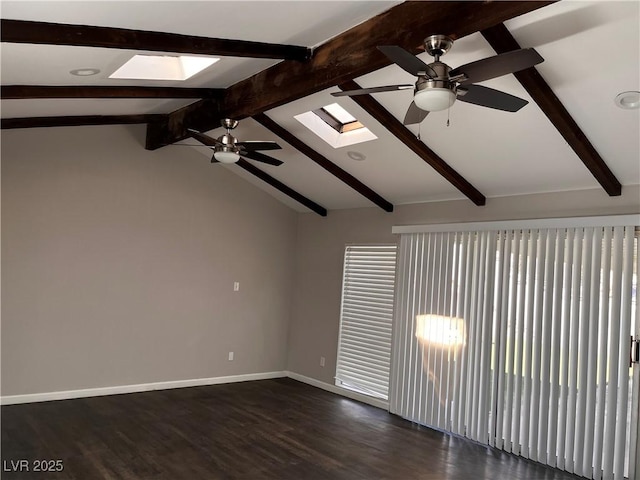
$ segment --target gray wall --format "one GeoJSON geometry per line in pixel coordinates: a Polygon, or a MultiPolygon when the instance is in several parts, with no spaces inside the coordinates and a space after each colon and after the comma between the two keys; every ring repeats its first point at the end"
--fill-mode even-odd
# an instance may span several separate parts
{"type": "Polygon", "coordinates": [[[468,200],[397,206],[391,215],[375,208],[332,211],[324,219],[311,215],[301,215],[298,225],[297,255],[292,320],[290,332],[288,370],[331,384],[334,380],[338,338],[344,246],[349,243],[392,243],[398,240],[391,232],[392,226],[499,220],[640,213],[640,187],[623,187],[623,196],[609,198],[601,189],[488,199],[486,206],[478,207],[468,200]],[[320,366],[320,356],[326,357],[325,368],[320,366]]]}
{"type": "Polygon", "coordinates": [[[285,370],[289,327],[297,215],[278,201],[189,148],[169,147],[151,153],[143,148],[145,130],[143,126],[2,130],[2,396],[285,370]],[[240,281],[240,292],[233,293],[233,281],[240,281]],[[228,351],[235,351],[235,361],[227,361],[228,351]]]}
{"type": "Polygon", "coordinates": [[[337,346],[343,254],[346,243],[377,243],[396,242],[390,228],[395,225],[531,218],[640,213],[640,188],[625,186],[623,196],[610,198],[599,189],[583,191],[491,199],[485,207],[477,207],[467,200],[400,206],[390,215],[376,208],[331,211],[326,219],[313,214],[296,214],[270,196],[189,148],[172,147],[150,152],[143,149],[145,128],[141,126],[2,130],[2,396],[288,370],[333,384],[337,346]],[[240,281],[240,292],[233,293],[233,281],[240,281]],[[235,351],[235,361],[227,361],[228,351],[235,351]],[[325,368],[319,366],[320,356],[327,358],[325,368]]]}

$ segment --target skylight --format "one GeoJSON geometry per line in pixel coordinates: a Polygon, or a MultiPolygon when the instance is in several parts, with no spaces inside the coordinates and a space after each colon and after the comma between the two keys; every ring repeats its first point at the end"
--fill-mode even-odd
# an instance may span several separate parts
{"type": "Polygon", "coordinates": [[[337,148],[377,139],[375,135],[352,115],[337,103],[334,103],[315,110],[296,115],[295,118],[321,138],[335,148],[337,148]]]}
{"type": "Polygon", "coordinates": [[[135,55],[108,78],[123,79],[164,80],[184,81],[207,68],[219,60],[220,58],[192,56],[164,56],[142,55],[135,55]]]}

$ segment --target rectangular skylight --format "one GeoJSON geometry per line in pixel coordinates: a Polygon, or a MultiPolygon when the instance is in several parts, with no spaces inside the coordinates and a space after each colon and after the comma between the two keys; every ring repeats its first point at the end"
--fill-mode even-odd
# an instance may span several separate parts
{"type": "Polygon", "coordinates": [[[358,121],[347,111],[343,107],[336,103],[332,103],[334,104],[327,105],[321,108],[330,114],[339,121],[345,124],[358,121]]]}
{"type": "Polygon", "coordinates": [[[189,56],[165,56],[143,55],[135,55],[108,78],[123,79],[164,80],[182,81],[187,79],[202,71],[218,61],[219,58],[211,57],[189,56]]]}
{"type": "Polygon", "coordinates": [[[363,124],[359,122],[345,110],[337,104],[333,104],[311,111],[323,120],[335,130],[341,133],[358,129],[365,128],[363,124]]]}
{"type": "Polygon", "coordinates": [[[335,103],[315,110],[296,115],[295,118],[321,138],[335,148],[342,147],[376,139],[378,139],[372,132],[342,107],[339,104],[335,103]]]}

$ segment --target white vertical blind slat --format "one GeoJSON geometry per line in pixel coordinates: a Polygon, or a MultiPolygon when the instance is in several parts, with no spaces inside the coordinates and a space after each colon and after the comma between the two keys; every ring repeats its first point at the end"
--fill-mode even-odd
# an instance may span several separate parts
{"type": "MultiPolygon", "coordinates": [[[[462,349],[456,360],[457,364],[456,369],[458,373],[455,390],[456,394],[454,416],[453,420],[456,426],[453,432],[464,436],[466,432],[465,414],[467,389],[466,388],[468,376],[466,357],[468,349],[462,349]]],[[[468,297],[466,287],[467,272],[469,245],[470,237],[469,233],[458,233],[456,243],[459,247],[458,255],[459,261],[457,282],[458,298],[456,314],[456,318],[468,318],[466,314],[466,301],[468,297]]]]}
{"type": "Polygon", "coordinates": [[[538,461],[538,448],[539,418],[545,415],[547,410],[539,410],[541,386],[541,356],[544,352],[542,339],[543,319],[543,305],[545,285],[545,277],[547,238],[547,230],[540,230],[536,244],[536,260],[534,284],[532,339],[532,358],[531,362],[532,374],[532,383],[530,401],[529,436],[528,440],[529,450],[529,458],[538,461]]]}
{"type": "MultiPolygon", "coordinates": [[[[486,444],[490,434],[493,438],[494,429],[490,427],[489,415],[492,410],[493,393],[492,372],[492,355],[495,350],[492,347],[493,331],[494,331],[492,319],[493,315],[496,254],[497,242],[497,232],[491,231],[486,234],[486,243],[482,256],[485,267],[485,273],[483,279],[483,293],[479,319],[482,326],[481,348],[481,379],[483,387],[479,404],[480,415],[478,429],[479,440],[486,444]]],[[[491,418],[495,420],[495,413],[491,413],[491,418]]]]}
{"type": "MultiPolygon", "coordinates": [[[[604,445],[609,447],[604,449],[603,466],[603,479],[608,480],[614,480],[614,449],[610,446],[615,446],[615,421],[610,420],[616,416],[616,412],[618,388],[618,371],[616,362],[610,360],[619,358],[620,346],[619,347],[620,326],[619,320],[621,309],[622,276],[615,275],[612,280],[610,296],[611,300],[610,311],[610,318],[615,320],[609,322],[609,361],[607,367],[607,374],[608,380],[607,385],[605,418],[610,419],[605,423],[604,436],[604,445]]],[[[621,271],[623,266],[623,229],[615,226],[613,233],[612,271],[621,271]]]]}
{"type": "Polygon", "coordinates": [[[509,290],[508,275],[509,271],[510,243],[508,239],[508,232],[500,232],[498,239],[497,256],[499,265],[497,265],[501,270],[500,274],[496,276],[495,316],[493,322],[496,329],[496,340],[499,344],[498,366],[494,371],[493,383],[496,389],[495,414],[495,420],[491,428],[490,445],[503,449],[504,443],[503,429],[505,413],[507,406],[504,392],[506,391],[505,384],[507,377],[506,369],[507,331],[508,304],[509,290]]]}
{"type": "Polygon", "coordinates": [[[595,429],[595,413],[597,378],[597,367],[598,357],[593,353],[597,351],[598,339],[599,292],[600,286],[602,242],[602,229],[592,229],[589,242],[591,255],[590,262],[590,278],[585,278],[588,284],[583,293],[583,308],[583,322],[588,322],[588,326],[585,326],[585,336],[587,343],[582,349],[586,358],[580,359],[587,364],[584,370],[584,382],[583,393],[585,397],[584,432],[584,441],[581,449],[582,455],[582,464],[581,471],[584,476],[593,476],[593,452],[595,429]]]}
{"type": "Polygon", "coordinates": [[[527,231],[523,231],[520,240],[520,253],[519,262],[517,268],[518,283],[517,304],[517,310],[515,320],[515,325],[517,336],[515,347],[515,360],[513,374],[515,378],[514,391],[514,407],[512,427],[512,438],[513,446],[512,451],[519,455],[521,451],[522,442],[520,437],[521,433],[520,427],[522,403],[523,377],[525,374],[523,359],[524,355],[524,341],[525,337],[524,326],[525,311],[526,285],[526,274],[527,258],[529,254],[529,235],[527,231]]]}
{"type": "Polygon", "coordinates": [[[607,378],[607,340],[609,317],[610,272],[611,267],[612,229],[604,229],[604,233],[602,245],[602,273],[599,300],[598,330],[597,367],[596,411],[594,417],[593,474],[594,478],[598,480],[602,478],[602,458],[605,412],[605,398],[607,378]]]}
{"type": "Polygon", "coordinates": [[[565,235],[564,231],[555,230],[555,256],[552,291],[553,301],[551,320],[550,377],[549,411],[547,427],[548,442],[547,447],[548,454],[546,463],[551,466],[557,466],[557,440],[560,405],[560,393],[561,389],[560,378],[561,329],[562,319],[564,270],[565,235]]]}
{"type": "Polygon", "coordinates": [[[507,361],[507,384],[506,397],[505,401],[507,406],[506,411],[503,430],[504,440],[505,438],[504,447],[506,451],[511,452],[513,448],[512,438],[512,424],[514,405],[514,388],[516,367],[515,366],[516,334],[516,317],[518,300],[518,269],[520,254],[520,231],[513,232],[509,243],[512,247],[513,253],[509,261],[509,307],[507,320],[508,324],[507,361]]]}
{"type": "MultiPolygon", "coordinates": [[[[572,259],[574,259],[575,229],[570,229],[567,231],[566,246],[566,250],[564,266],[564,276],[562,313],[561,332],[561,351],[565,352],[569,352],[570,339],[570,327],[571,297],[570,293],[573,282],[573,276],[572,259]]],[[[566,452],[567,412],[569,404],[569,368],[568,355],[563,355],[560,364],[560,388],[559,415],[557,439],[557,467],[564,470],[566,465],[566,452]]]]}
{"type": "Polygon", "coordinates": [[[569,371],[568,384],[568,395],[567,418],[565,434],[565,464],[564,468],[571,473],[575,472],[574,447],[576,443],[576,437],[575,433],[576,423],[577,392],[578,386],[578,358],[579,336],[580,320],[579,316],[580,308],[580,290],[582,274],[582,261],[583,229],[579,228],[576,232],[574,239],[573,260],[572,265],[573,271],[570,297],[571,301],[569,320],[570,324],[570,340],[568,354],[569,371]]]}
{"type": "MultiPolygon", "coordinates": [[[[480,415],[479,400],[482,394],[481,389],[483,386],[481,376],[481,325],[477,322],[471,322],[470,326],[472,330],[471,339],[472,364],[473,376],[472,399],[470,403],[475,407],[470,409],[471,417],[471,429],[469,437],[474,440],[479,440],[479,419],[480,415]]],[[[484,265],[481,259],[482,244],[485,240],[484,232],[478,233],[479,241],[474,244],[474,255],[472,293],[472,303],[471,318],[477,318],[480,313],[479,310],[481,303],[484,269],[484,265]]]]}
{"type": "MultiPolygon", "coordinates": [[[[406,397],[407,407],[413,417],[416,417],[415,407],[416,397],[415,391],[416,375],[417,368],[415,359],[416,355],[414,343],[415,324],[412,322],[408,324],[408,336],[407,340],[408,350],[408,374],[407,379],[409,388],[406,393],[406,397]]],[[[411,271],[415,279],[419,282],[421,278],[419,274],[421,269],[420,265],[422,260],[423,254],[422,244],[425,238],[425,235],[418,237],[417,241],[412,250],[412,255],[411,271]]],[[[422,289],[411,289],[409,292],[409,311],[411,318],[415,318],[415,313],[418,307],[419,297],[421,293],[422,289]]]]}
{"type": "Polygon", "coordinates": [[[551,358],[554,353],[551,348],[553,324],[549,322],[553,317],[554,296],[553,283],[555,274],[554,265],[556,258],[556,246],[557,230],[551,230],[546,234],[544,250],[544,271],[540,317],[541,329],[540,354],[540,389],[537,401],[538,420],[538,424],[534,427],[537,437],[536,453],[537,452],[536,460],[543,463],[548,463],[548,455],[547,450],[549,437],[548,430],[549,417],[553,417],[557,411],[557,403],[550,395],[551,358]]]}
{"type": "Polygon", "coordinates": [[[589,358],[588,342],[589,338],[589,299],[591,295],[591,274],[592,266],[591,261],[593,244],[591,240],[593,236],[593,228],[585,228],[584,233],[584,239],[582,246],[581,266],[582,266],[579,295],[579,305],[577,313],[580,322],[577,326],[578,332],[577,355],[575,362],[577,370],[576,393],[576,417],[574,429],[575,434],[574,451],[574,472],[579,475],[583,475],[583,463],[585,428],[586,419],[585,415],[588,390],[587,377],[589,358]]]}
{"type": "Polygon", "coordinates": [[[627,442],[627,415],[629,383],[629,369],[628,360],[630,356],[629,348],[630,348],[631,305],[633,262],[633,241],[634,229],[630,227],[623,227],[623,258],[621,302],[619,341],[619,356],[616,362],[618,370],[619,389],[616,410],[617,415],[614,449],[615,454],[614,465],[614,479],[624,479],[624,464],[627,442]]]}

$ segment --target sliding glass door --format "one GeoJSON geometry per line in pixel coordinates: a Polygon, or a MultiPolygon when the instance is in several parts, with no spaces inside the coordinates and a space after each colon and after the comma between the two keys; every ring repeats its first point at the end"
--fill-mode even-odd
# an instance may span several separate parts
{"type": "Polygon", "coordinates": [[[637,278],[638,244],[633,225],[558,227],[525,226],[517,228],[458,229],[402,234],[400,243],[389,410],[413,421],[458,434],[588,478],[622,479],[634,473],[633,387],[633,371],[629,364],[631,334],[637,329],[637,278]]]}

